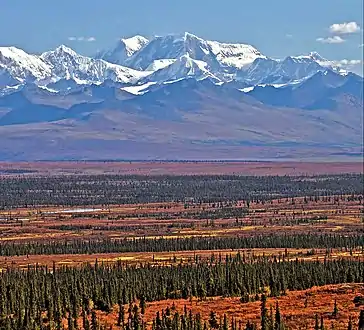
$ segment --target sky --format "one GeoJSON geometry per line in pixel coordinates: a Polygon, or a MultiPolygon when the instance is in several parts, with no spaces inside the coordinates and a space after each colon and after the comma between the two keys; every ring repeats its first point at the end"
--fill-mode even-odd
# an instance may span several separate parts
{"type": "Polygon", "coordinates": [[[252,44],[267,56],[280,58],[290,55],[299,55],[314,51],[331,60],[342,61],[358,61],[363,59],[363,0],[250,0],[139,0],[135,1],[113,0],[2,0],[0,10],[0,46],[16,46],[32,53],[40,53],[64,44],[85,55],[91,55],[102,49],[112,48],[119,38],[140,34],[148,37],[173,33],[189,32],[206,39],[230,42],[238,42],[252,44]]]}

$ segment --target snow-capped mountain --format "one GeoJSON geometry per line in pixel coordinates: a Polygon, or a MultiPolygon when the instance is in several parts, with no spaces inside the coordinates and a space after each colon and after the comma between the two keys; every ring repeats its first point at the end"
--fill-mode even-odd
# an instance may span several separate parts
{"type": "Polygon", "coordinates": [[[95,58],[101,59],[114,64],[123,65],[127,59],[137,52],[149,42],[149,40],[142,36],[138,35],[133,37],[124,39],[120,39],[117,44],[116,47],[110,50],[105,50],[97,54],[95,58]]]}
{"type": "Polygon", "coordinates": [[[334,63],[323,58],[318,53],[310,53],[309,55],[301,56],[289,56],[282,60],[278,60],[269,58],[258,58],[250,65],[238,72],[236,78],[252,85],[280,83],[282,84],[300,80],[312,76],[318,72],[323,72],[329,69],[335,72],[346,74],[345,70],[337,68],[334,63]]]}
{"type": "Polygon", "coordinates": [[[210,72],[209,68],[207,63],[203,61],[192,59],[188,53],[175,60],[174,60],[172,64],[161,68],[145,78],[149,82],[160,82],[173,81],[190,77],[200,80],[207,78],[209,78],[216,82],[220,82],[221,80],[210,72]]]}
{"type": "Polygon", "coordinates": [[[52,75],[52,83],[61,79],[71,79],[80,84],[95,84],[104,82],[106,80],[111,80],[117,82],[127,83],[134,82],[146,76],[148,73],[135,70],[118,65],[112,64],[101,59],[95,59],[77,54],[76,52],[69,48],[62,45],[54,50],[42,54],[40,57],[44,62],[48,64],[51,69],[52,75]]]}
{"type": "Polygon", "coordinates": [[[300,56],[289,56],[283,59],[268,58],[251,45],[226,43],[206,40],[189,33],[154,37],[150,41],[140,36],[120,40],[117,46],[94,57],[83,56],[64,45],[38,56],[13,47],[0,47],[0,160],[53,159],[111,159],[115,158],[136,159],[222,159],[262,157],[262,151],[267,158],[318,157],[343,155],[348,157],[362,155],[363,89],[363,78],[345,71],[316,53],[300,56]]]}
{"type": "Polygon", "coordinates": [[[334,62],[328,61],[315,52],[302,56],[289,56],[284,59],[273,59],[264,55],[251,45],[228,43],[205,40],[190,33],[178,35],[157,36],[149,40],[141,36],[137,36],[120,40],[117,46],[108,51],[102,52],[94,58],[81,55],[63,45],[53,50],[44,53],[40,56],[28,54],[22,50],[14,47],[0,47],[0,95],[11,93],[14,86],[30,83],[34,83],[51,91],[69,91],[85,85],[99,85],[107,82],[115,87],[126,87],[119,84],[131,86],[140,86],[146,83],[153,83],[157,84],[187,78],[193,78],[197,80],[208,78],[218,83],[227,82],[234,82],[247,86],[253,86],[263,84],[288,84],[306,79],[317,73],[329,70],[341,74],[348,74],[343,70],[336,67],[334,62]]]}
{"type": "Polygon", "coordinates": [[[354,74],[340,75],[330,70],[323,72],[319,72],[299,83],[281,87],[267,86],[257,86],[246,93],[265,104],[277,107],[285,107],[316,110],[320,109],[339,110],[352,107],[356,103],[360,105],[356,108],[362,108],[363,100],[363,78],[354,74]]]}
{"type": "Polygon", "coordinates": [[[28,54],[24,51],[15,47],[0,47],[0,89],[5,88],[5,86],[14,86],[22,83],[35,81],[44,79],[50,76],[51,72],[50,67],[46,64],[37,56],[28,54]]]}
{"type": "Polygon", "coordinates": [[[252,46],[243,44],[234,44],[222,43],[215,41],[208,41],[189,33],[185,33],[182,35],[177,35],[157,36],[153,39],[139,51],[125,61],[124,65],[140,70],[146,70],[155,60],[161,60],[176,59],[188,54],[191,59],[206,62],[212,69],[217,71],[231,68],[236,69],[240,69],[246,65],[251,63],[257,58],[264,57],[259,51],[252,46]]]}

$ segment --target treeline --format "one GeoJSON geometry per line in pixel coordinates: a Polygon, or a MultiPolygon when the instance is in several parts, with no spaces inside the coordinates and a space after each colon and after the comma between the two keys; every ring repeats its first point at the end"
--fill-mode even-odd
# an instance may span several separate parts
{"type": "MultiPolygon", "coordinates": [[[[233,317],[230,320],[225,313],[222,317],[218,317],[215,312],[211,311],[208,321],[204,321],[199,313],[193,314],[191,310],[187,311],[185,306],[184,312],[180,315],[173,306],[164,310],[160,313],[158,312],[152,323],[152,330],[205,330],[209,329],[222,330],[289,330],[290,328],[284,323],[284,316],[281,312],[277,301],[274,309],[272,306],[268,309],[266,295],[261,294],[260,316],[260,320],[259,324],[249,321],[245,323],[233,317]]],[[[127,320],[125,328],[129,330],[141,328],[145,330],[145,324],[137,306],[132,309],[129,307],[127,320]]],[[[317,330],[325,330],[324,317],[316,315],[315,322],[310,328],[317,330]]],[[[330,319],[332,328],[336,329],[334,323],[339,313],[335,303],[330,319]]],[[[359,313],[357,322],[359,330],[364,330],[364,309],[359,313]]],[[[352,317],[348,317],[347,330],[353,330],[356,322],[352,317]]]]}
{"type": "Polygon", "coordinates": [[[363,174],[344,174],[339,175],[308,177],[270,176],[166,176],[129,176],[111,175],[73,176],[29,177],[22,176],[16,177],[0,177],[0,208],[23,207],[32,207],[44,205],[82,206],[87,205],[106,205],[160,202],[180,202],[189,201],[214,203],[215,202],[243,200],[250,201],[265,201],[281,197],[340,195],[363,195],[363,174]]]}
{"type": "Polygon", "coordinates": [[[200,237],[178,238],[141,238],[114,240],[107,239],[103,240],[77,240],[46,242],[37,242],[15,243],[4,242],[0,243],[0,256],[31,255],[77,254],[111,253],[132,252],[157,252],[180,251],[207,250],[232,249],[232,250],[258,248],[291,248],[324,249],[341,248],[347,251],[360,247],[364,248],[364,235],[361,234],[349,236],[337,234],[324,234],[322,235],[314,234],[280,235],[273,234],[269,235],[265,235],[241,237],[200,237]]]}
{"type": "MultiPolygon", "coordinates": [[[[80,231],[84,230],[103,231],[120,231],[133,233],[135,235],[137,230],[148,230],[149,234],[157,230],[160,234],[163,229],[165,233],[170,229],[175,228],[179,229],[192,228],[196,228],[196,222],[187,222],[187,223],[175,221],[171,223],[151,224],[121,225],[103,225],[95,224],[97,225],[85,224],[66,224],[46,226],[47,229],[66,231],[80,231]]],[[[286,217],[282,219],[269,219],[268,224],[273,225],[290,226],[304,224],[314,224],[319,222],[323,223],[329,218],[325,215],[319,215],[315,216],[311,216],[296,218],[290,218],[286,217]]],[[[252,225],[259,226],[267,225],[267,219],[262,220],[246,221],[237,217],[232,222],[216,224],[213,218],[205,218],[201,217],[201,219],[206,219],[205,223],[200,225],[205,228],[218,227],[224,228],[233,227],[240,227],[252,225]]],[[[225,214],[217,219],[226,219],[229,217],[225,214]]],[[[166,216],[163,220],[169,220],[166,216]]],[[[21,227],[22,222],[18,220],[21,227]]],[[[363,232],[364,234],[364,227],[363,232]]]]}
{"type": "Polygon", "coordinates": [[[62,329],[63,320],[68,319],[73,325],[82,310],[101,311],[109,313],[118,302],[123,305],[135,302],[136,300],[148,302],[170,299],[197,297],[202,300],[209,296],[239,296],[244,297],[264,293],[274,296],[285,294],[286,290],[303,290],[315,286],[344,283],[362,283],[364,279],[364,263],[356,259],[344,259],[321,262],[293,261],[277,261],[264,258],[250,262],[244,261],[239,253],[235,257],[227,256],[224,260],[202,261],[195,263],[165,267],[158,267],[149,265],[129,266],[119,263],[108,267],[102,264],[86,265],[78,269],[65,267],[60,269],[38,268],[31,268],[27,270],[7,269],[0,273],[0,329],[62,329]]]}

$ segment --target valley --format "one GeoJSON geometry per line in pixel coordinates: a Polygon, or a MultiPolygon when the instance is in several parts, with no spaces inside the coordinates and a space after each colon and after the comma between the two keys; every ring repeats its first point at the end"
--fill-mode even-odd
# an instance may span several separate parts
{"type": "Polygon", "coordinates": [[[171,328],[184,321],[209,326],[214,319],[230,328],[260,325],[263,311],[267,310],[267,322],[278,322],[288,329],[314,328],[316,323],[337,329],[347,329],[350,322],[357,327],[363,296],[364,233],[363,216],[363,175],[355,163],[310,164],[300,163],[127,163],[59,163],[1,163],[0,188],[0,283],[12,284],[15,290],[13,294],[0,285],[0,290],[10,304],[4,303],[6,315],[0,318],[0,326],[23,319],[34,324],[65,329],[94,327],[102,329],[125,329],[129,324],[151,330],[160,322],[171,322],[171,328]],[[41,308],[42,318],[40,322],[30,309],[23,317],[12,311],[13,306],[22,306],[25,300],[15,301],[15,297],[21,293],[29,300],[31,283],[42,293],[35,298],[41,308]],[[315,175],[309,172],[320,168],[332,173],[315,175]],[[67,303],[58,301],[73,300],[73,310],[67,308],[67,303]],[[51,302],[42,300],[52,291],[51,302]],[[156,168],[160,168],[158,175],[151,175],[156,168]]]}

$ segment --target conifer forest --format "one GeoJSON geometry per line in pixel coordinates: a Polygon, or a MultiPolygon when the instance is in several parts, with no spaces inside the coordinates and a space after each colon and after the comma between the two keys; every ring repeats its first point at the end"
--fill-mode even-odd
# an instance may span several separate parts
{"type": "Polygon", "coordinates": [[[364,177],[361,173],[280,175],[203,174],[157,175],[107,173],[62,173],[22,171],[20,166],[0,173],[0,330],[13,330],[213,330],[349,329],[364,330],[364,177]]]}

